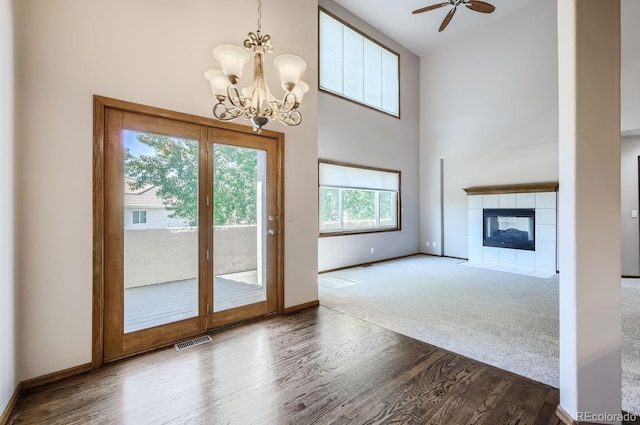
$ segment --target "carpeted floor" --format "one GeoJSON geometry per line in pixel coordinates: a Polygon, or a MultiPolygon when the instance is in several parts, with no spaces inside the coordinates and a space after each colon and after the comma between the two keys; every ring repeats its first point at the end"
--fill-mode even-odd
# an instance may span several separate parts
{"type": "MultiPolygon", "coordinates": [[[[426,342],[553,386],[559,387],[559,347],[558,274],[547,279],[463,266],[462,260],[425,256],[415,256],[407,258],[322,274],[318,278],[320,303],[328,307],[426,342]]],[[[623,345],[623,410],[640,415],[640,280],[622,279],[623,345]]]]}

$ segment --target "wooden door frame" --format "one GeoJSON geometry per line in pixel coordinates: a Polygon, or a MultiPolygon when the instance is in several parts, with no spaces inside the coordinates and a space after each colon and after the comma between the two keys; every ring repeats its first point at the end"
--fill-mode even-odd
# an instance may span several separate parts
{"type": "MultiPolygon", "coordinates": [[[[213,119],[129,102],[97,95],[93,95],[93,178],[92,192],[93,202],[93,226],[92,285],[93,289],[92,304],[92,368],[96,369],[103,365],[104,348],[104,246],[105,180],[104,175],[105,109],[112,109],[163,118],[254,135],[256,134],[251,127],[230,123],[221,122],[213,119]]],[[[263,136],[276,140],[278,157],[277,166],[277,208],[280,216],[284,217],[284,133],[264,129],[263,136]]],[[[276,269],[276,296],[277,314],[282,314],[284,309],[284,221],[280,225],[280,232],[277,236],[277,251],[278,263],[276,269]]]]}
{"type": "MultiPolygon", "coordinates": [[[[265,220],[267,215],[281,216],[281,210],[277,207],[278,199],[278,143],[276,139],[268,139],[268,141],[256,134],[249,135],[218,128],[208,127],[206,142],[209,149],[210,161],[214,168],[214,146],[218,144],[232,147],[236,147],[265,152],[267,161],[265,178],[267,182],[265,220]],[[270,182],[276,182],[275,186],[270,182]]],[[[248,305],[240,305],[232,308],[216,311],[213,303],[207,313],[208,323],[215,323],[216,327],[232,325],[255,317],[259,317],[279,312],[278,307],[277,285],[274,280],[278,274],[277,265],[268,261],[267,284],[267,296],[265,300],[248,305]]],[[[269,237],[264,228],[262,235],[258,234],[258,239],[263,238],[265,243],[269,247],[268,252],[276,252],[280,244],[278,240],[279,232],[269,237]]],[[[207,284],[213,288],[213,295],[215,299],[215,274],[214,261],[210,261],[207,273],[213,280],[207,284]]],[[[215,209],[216,200],[213,191],[217,182],[214,181],[212,173],[208,173],[209,180],[207,184],[207,189],[212,191],[210,195],[215,209]]],[[[216,258],[216,243],[213,233],[209,232],[211,239],[209,246],[213,253],[213,257],[216,258]]],[[[279,228],[282,220],[278,219],[276,224],[279,228]]]]}

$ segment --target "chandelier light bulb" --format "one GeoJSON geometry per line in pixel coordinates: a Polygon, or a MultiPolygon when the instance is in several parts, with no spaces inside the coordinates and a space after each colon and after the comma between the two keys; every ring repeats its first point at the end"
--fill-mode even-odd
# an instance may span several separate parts
{"type": "Polygon", "coordinates": [[[248,63],[250,59],[249,53],[244,49],[234,45],[230,45],[220,45],[213,49],[213,57],[220,62],[224,75],[235,85],[242,76],[244,65],[248,63]]]}
{"type": "Polygon", "coordinates": [[[205,78],[210,81],[211,88],[212,92],[216,97],[221,96],[227,97],[227,89],[229,85],[229,80],[225,76],[222,70],[216,69],[205,71],[205,78]]]}
{"type": "Polygon", "coordinates": [[[274,59],[274,67],[279,70],[281,82],[287,91],[291,91],[301,77],[302,72],[306,70],[307,66],[306,62],[300,57],[290,54],[283,54],[274,59]]]}
{"type": "Polygon", "coordinates": [[[309,91],[309,85],[305,82],[303,80],[299,80],[297,84],[295,86],[291,91],[295,96],[298,103],[301,103],[304,95],[306,93],[309,91]]]}

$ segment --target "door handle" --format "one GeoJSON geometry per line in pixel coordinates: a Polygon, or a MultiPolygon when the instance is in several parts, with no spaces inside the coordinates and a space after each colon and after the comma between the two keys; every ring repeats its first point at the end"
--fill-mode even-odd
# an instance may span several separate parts
{"type": "Polygon", "coordinates": [[[267,232],[269,236],[273,236],[277,233],[280,233],[280,230],[278,229],[269,229],[267,232]]]}

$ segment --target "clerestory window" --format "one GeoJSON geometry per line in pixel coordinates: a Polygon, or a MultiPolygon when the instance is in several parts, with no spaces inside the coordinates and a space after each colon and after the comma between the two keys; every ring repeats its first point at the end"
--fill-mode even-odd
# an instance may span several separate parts
{"type": "Polygon", "coordinates": [[[399,67],[399,55],[346,23],[323,9],[319,9],[319,87],[321,91],[348,99],[399,118],[400,114],[399,67]]]}

